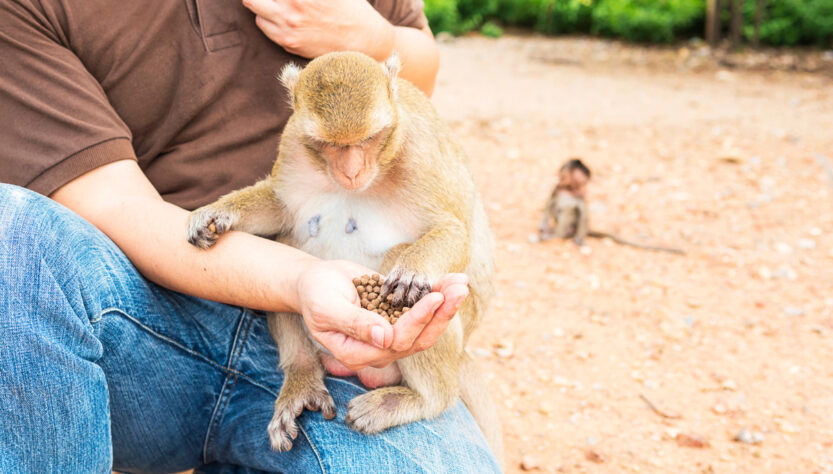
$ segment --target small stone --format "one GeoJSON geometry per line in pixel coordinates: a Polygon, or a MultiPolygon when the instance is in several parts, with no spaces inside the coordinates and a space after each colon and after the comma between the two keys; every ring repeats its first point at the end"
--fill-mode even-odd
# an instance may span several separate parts
{"type": "Polygon", "coordinates": [[[606,461],[606,457],[602,453],[595,449],[591,448],[585,450],[585,459],[595,463],[603,463],[606,461]]]}
{"type": "Polygon", "coordinates": [[[521,468],[525,471],[529,471],[538,469],[538,462],[536,458],[528,454],[523,456],[521,463],[521,468]]]}
{"type": "Polygon", "coordinates": [[[816,246],[816,242],[814,239],[806,238],[802,238],[798,240],[797,245],[800,248],[806,250],[810,250],[815,248],[816,246]]]}
{"type": "Polygon", "coordinates": [[[684,447],[688,447],[700,449],[709,447],[710,445],[709,441],[701,435],[694,433],[678,433],[675,438],[677,444],[684,447]]]}
{"type": "Polygon", "coordinates": [[[592,254],[592,249],[591,247],[586,245],[582,245],[579,250],[579,252],[583,255],[588,256],[592,254]]]}
{"type": "Polygon", "coordinates": [[[789,254],[793,253],[793,249],[792,248],[789,244],[783,242],[779,242],[775,244],[775,249],[778,253],[785,254],[789,254]]]}
{"type": "Polygon", "coordinates": [[[809,230],[809,234],[812,236],[821,236],[823,232],[821,228],[817,227],[813,227],[809,230]]]}
{"type": "Polygon", "coordinates": [[[721,387],[722,389],[730,391],[734,391],[737,390],[737,385],[735,381],[731,379],[727,379],[722,382],[721,387]]]}
{"type": "Polygon", "coordinates": [[[797,272],[792,268],[788,266],[782,266],[777,269],[773,275],[776,278],[782,279],[786,279],[791,281],[795,281],[798,277],[797,272]]]}
{"type": "MultiPolygon", "coordinates": [[[[474,355],[478,357],[485,358],[489,357],[491,354],[488,350],[481,348],[477,348],[473,350],[474,355]]],[[[395,316],[397,316],[396,313],[395,316]]]]}
{"type": "Polygon", "coordinates": [[[771,279],[772,277],[772,271],[767,267],[761,267],[758,272],[758,274],[762,279],[767,280],[771,279]]]}
{"type": "Polygon", "coordinates": [[[799,432],[798,428],[785,420],[781,419],[776,419],[775,421],[778,428],[782,433],[789,434],[794,434],[799,432]]]}
{"type": "Polygon", "coordinates": [[[764,436],[762,433],[755,431],[751,431],[744,428],[739,431],[735,436],[734,441],[740,442],[746,444],[761,444],[764,440],[764,436]]]}
{"type": "Polygon", "coordinates": [[[539,234],[531,233],[527,236],[528,243],[535,244],[540,242],[540,237],[537,235],[539,234]]]}
{"type": "Polygon", "coordinates": [[[782,311],[785,315],[794,317],[803,316],[805,313],[804,309],[799,307],[788,306],[782,308],[782,311]]]}
{"type": "Polygon", "coordinates": [[[514,344],[510,341],[499,341],[495,346],[495,352],[498,357],[503,358],[508,358],[512,356],[514,351],[514,344]]]}

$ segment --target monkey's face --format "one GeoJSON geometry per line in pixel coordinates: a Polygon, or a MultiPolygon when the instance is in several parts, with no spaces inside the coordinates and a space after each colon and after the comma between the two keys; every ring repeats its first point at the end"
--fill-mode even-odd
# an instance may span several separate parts
{"type": "Polygon", "coordinates": [[[391,127],[383,127],[382,129],[360,140],[342,144],[325,142],[318,140],[309,139],[313,145],[309,149],[322,167],[336,184],[349,191],[363,191],[369,187],[379,172],[380,157],[384,151],[391,132],[391,127]]]}
{"type": "Polygon", "coordinates": [[[290,135],[298,134],[313,163],[328,175],[334,183],[349,191],[363,191],[370,186],[379,172],[393,157],[389,146],[397,125],[396,89],[395,80],[400,64],[395,56],[382,65],[362,53],[331,53],[315,59],[304,69],[285,68],[281,77],[290,92],[294,110],[290,135]]]}
{"type": "Polygon", "coordinates": [[[586,194],[586,190],[589,180],[589,176],[579,169],[574,169],[572,170],[561,170],[559,174],[559,188],[566,190],[572,195],[579,198],[584,198],[586,194]]]}

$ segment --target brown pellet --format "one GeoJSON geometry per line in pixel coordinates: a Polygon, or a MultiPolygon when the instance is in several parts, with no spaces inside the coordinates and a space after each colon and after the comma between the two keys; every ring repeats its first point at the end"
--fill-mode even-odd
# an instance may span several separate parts
{"type": "Polygon", "coordinates": [[[353,279],[353,283],[360,298],[362,308],[379,314],[387,319],[391,324],[395,324],[409,308],[401,306],[397,307],[393,305],[393,295],[389,294],[384,298],[381,297],[382,284],[384,280],[381,276],[377,274],[365,275],[353,279]]]}

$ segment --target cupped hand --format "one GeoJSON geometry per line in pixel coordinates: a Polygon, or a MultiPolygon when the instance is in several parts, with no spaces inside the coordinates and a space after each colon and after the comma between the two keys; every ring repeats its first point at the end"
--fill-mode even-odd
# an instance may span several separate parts
{"type": "Polygon", "coordinates": [[[374,273],[365,267],[346,261],[321,261],[310,265],[300,276],[297,285],[298,308],[311,335],[348,369],[357,370],[368,366],[383,367],[398,359],[429,348],[435,343],[453,318],[458,308],[469,292],[467,276],[463,274],[448,274],[441,278],[429,294],[419,301],[392,326],[381,315],[360,308],[358,295],[352,282],[353,277],[374,273]]]}
{"type": "Polygon", "coordinates": [[[243,0],[243,5],[256,14],[256,23],[266,36],[291,53],[308,58],[313,58],[330,52],[350,50],[360,51],[380,60],[389,56],[392,50],[394,33],[392,25],[388,22],[365,0],[243,0]]]}

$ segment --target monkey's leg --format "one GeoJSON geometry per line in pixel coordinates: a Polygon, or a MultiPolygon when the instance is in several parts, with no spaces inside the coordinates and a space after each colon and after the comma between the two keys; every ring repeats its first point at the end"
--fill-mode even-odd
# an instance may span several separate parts
{"type": "Polygon", "coordinates": [[[553,237],[553,227],[551,221],[551,215],[549,203],[546,209],[542,213],[542,215],[538,230],[539,230],[539,239],[543,241],[549,239],[553,237]]]}
{"type": "Polygon", "coordinates": [[[213,246],[220,235],[231,230],[237,230],[263,236],[277,235],[289,225],[289,216],[284,205],[273,191],[273,182],[270,177],[251,186],[226,194],[213,203],[202,207],[192,212],[189,218],[187,233],[188,241],[194,245],[204,249],[213,246]]]}
{"type": "Polygon", "coordinates": [[[573,237],[574,242],[579,246],[583,245],[585,239],[589,230],[588,225],[588,216],[586,204],[583,202],[576,207],[576,218],[577,220],[575,233],[573,237]]]}
{"type": "Polygon", "coordinates": [[[284,380],[278,397],[275,403],[274,415],[268,427],[268,432],[272,448],[277,451],[287,451],[291,449],[293,440],[297,437],[298,430],[295,418],[301,414],[302,410],[321,411],[324,418],[329,420],[336,416],[335,404],[324,384],[324,370],[316,350],[305,331],[301,317],[296,314],[278,313],[269,315],[270,333],[277,343],[280,356],[280,365],[284,373],[284,380]]]}
{"type": "Polygon", "coordinates": [[[461,357],[459,376],[460,397],[480,427],[499,464],[503,465],[503,447],[502,430],[497,408],[489,393],[487,383],[475,361],[464,351],[461,357]]]}
{"type": "Polygon", "coordinates": [[[405,386],[394,386],[375,389],[352,399],[349,404],[345,422],[354,430],[365,433],[376,433],[391,427],[437,416],[452,404],[458,398],[458,367],[460,360],[461,331],[460,324],[456,323],[454,329],[450,326],[433,347],[397,361],[405,386]]]}

